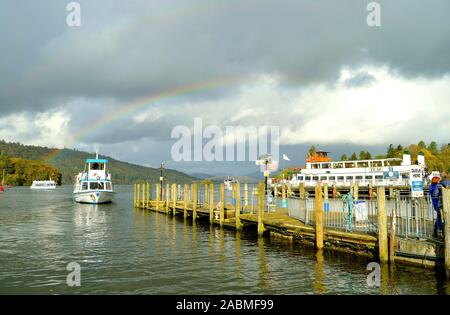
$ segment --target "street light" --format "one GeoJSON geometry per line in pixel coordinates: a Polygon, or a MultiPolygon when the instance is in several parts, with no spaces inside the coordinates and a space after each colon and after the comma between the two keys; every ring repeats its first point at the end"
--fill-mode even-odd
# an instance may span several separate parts
{"type": "Polygon", "coordinates": [[[163,182],[163,175],[164,163],[161,163],[160,170],[160,200],[162,200],[162,196],[163,182]]]}

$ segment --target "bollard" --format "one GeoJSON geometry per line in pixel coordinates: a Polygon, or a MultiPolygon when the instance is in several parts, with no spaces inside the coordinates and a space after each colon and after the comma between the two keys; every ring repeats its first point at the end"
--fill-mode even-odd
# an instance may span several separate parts
{"type": "Polygon", "coordinates": [[[195,182],[192,186],[192,191],[193,195],[192,202],[193,220],[195,223],[197,216],[197,210],[198,192],[198,186],[195,182]]]}
{"type": "Polygon", "coordinates": [[[263,236],[264,230],[264,225],[263,221],[264,217],[264,198],[265,194],[264,187],[264,183],[260,182],[258,186],[258,221],[257,232],[259,237],[263,236]]]}
{"type": "Polygon", "coordinates": [[[214,214],[214,185],[212,182],[210,185],[209,203],[209,220],[210,224],[213,224],[214,214]]]}
{"type": "Polygon", "coordinates": [[[188,198],[188,193],[189,195],[188,188],[188,184],[184,184],[184,191],[183,198],[184,196],[183,212],[183,216],[185,220],[187,217],[188,198]]]}
{"type": "Polygon", "coordinates": [[[174,217],[176,213],[177,196],[177,186],[174,182],[174,184],[172,184],[172,208],[173,206],[172,213],[174,217]]]}
{"type": "Polygon", "coordinates": [[[235,208],[236,226],[236,230],[241,230],[242,226],[241,227],[240,214],[241,208],[240,189],[240,183],[236,183],[235,186],[235,201],[236,199],[235,208]]]}
{"type": "Polygon", "coordinates": [[[447,279],[450,279],[450,224],[450,189],[446,188],[443,188],[442,194],[443,200],[443,212],[444,230],[445,254],[445,267],[447,279]]]}
{"type": "Polygon", "coordinates": [[[387,227],[386,204],[385,188],[380,186],[381,187],[377,187],[377,192],[378,214],[378,236],[379,256],[380,262],[384,263],[388,261],[388,250],[387,227]]]}
{"type": "Polygon", "coordinates": [[[323,214],[322,193],[322,189],[320,184],[318,183],[315,188],[315,214],[316,212],[315,219],[315,223],[316,229],[315,227],[316,237],[316,248],[320,250],[321,249],[323,249],[323,214]]]}
{"type": "Polygon", "coordinates": [[[219,209],[220,219],[220,224],[221,228],[223,226],[225,213],[224,214],[225,205],[225,201],[224,199],[225,195],[224,184],[221,184],[220,187],[220,205],[219,209]]]}

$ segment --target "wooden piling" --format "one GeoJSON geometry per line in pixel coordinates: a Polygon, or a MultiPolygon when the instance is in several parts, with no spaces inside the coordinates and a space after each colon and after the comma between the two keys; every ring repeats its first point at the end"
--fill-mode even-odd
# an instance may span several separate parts
{"type": "Polygon", "coordinates": [[[384,263],[388,261],[388,246],[387,227],[386,204],[385,188],[380,185],[377,189],[378,216],[378,236],[379,256],[380,262],[384,263]]]}
{"type": "Polygon", "coordinates": [[[137,191],[136,184],[135,182],[133,185],[133,206],[136,207],[136,200],[137,202],[136,193],[137,191]]]}
{"type": "Polygon", "coordinates": [[[358,182],[354,184],[354,188],[353,195],[354,200],[358,200],[359,198],[359,186],[358,182]]]}
{"type": "Polygon", "coordinates": [[[139,209],[140,205],[140,184],[138,183],[136,184],[137,188],[137,203],[136,207],[138,207],[139,209]]]}
{"type": "Polygon", "coordinates": [[[286,185],[284,184],[282,184],[282,199],[286,199],[286,185]]]}
{"type": "Polygon", "coordinates": [[[248,205],[248,184],[246,184],[248,183],[244,184],[244,207],[247,207],[248,205]]]}
{"type": "Polygon", "coordinates": [[[146,199],[147,197],[146,202],[146,209],[150,209],[150,207],[151,193],[150,195],[151,187],[149,181],[146,186],[146,196],[147,194],[146,199]]]}
{"type": "Polygon", "coordinates": [[[166,184],[165,195],[166,202],[165,205],[166,209],[164,210],[166,210],[166,214],[170,213],[169,212],[170,196],[170,184],[168,183],[166,184]]]}
{"type": "Polygon", "coordinates": [[[172,213],[174,217],[176,213],[177,197],[177,186],[174,182],[174,184],[172,184],[172,213]]]}
{"type": "Polygon", "coordinates": [[[288,198],[291,197],[292,193],[292,189],[291,184],[292,183],[288,182],[287,187],[287,196],[288,198]]]}
{"type": "Polygon", "coordinates": [[[265,198],[264,183],[260,182],[258,186],[258,221],[257,232],[259,237],[263,236],[264,230],[264,225],[263,221],[264,217],[264,196],[265,198]]]}
{"type": "Polygon", "coordinates": [[[336,184],[333,184],[332,191],[332,198],[335,199],[336,199],[337,195],[337,189],[336,184]]]}
{"type": "Polygon", "coordinates": [[[219,210],[220,220],[220,226],[222,227],[224,222],[225,212],[224,214],[225,204],[225,191],[224,184],[220,184],[220,206],[219,210]]]}
{"type": "Polygon", "coordinates": [[[183,216],[185,220],[187,217],[188,198],[189,197],[188,184],[184,184],[184,191],[183,195],[184,199],[183,208],[183,216]]]}
{"type": "Polygon", "coordinates": [[[389,261],[392,265],[395,261],[395,208],[393,207],[391,211],[390,229],[389,242],[389,261]]]}
{"type": "Polygon", "coordinates": [[[145,183],[142,183],[142,207],[144,207],[145,199],[145,183]]]}
{"type": "Polygon", "coordinates": [[[209,186],[210,190],[209,199],[209,220],[210,224],[213,224],[214,216],[214,185],[212,182],[209,186]]]}
{"type": "Polygon", "coordinates": [[[305,199],[306,196],[305,191],[305,183],[301,182],[303,183],[300,183],[299,188],[299,195],[301,199],[305,199]]]}
{"type": "Polygon", "coordinates": [[[198,187],[197,183],[193,183],[195,184],[192,184],[192,195],[193,193],[192,200],[192,206],[193,216],[192,218],[195,223],[197,216],[197,210],[198,192],[198,187]]]}
{"type": "Polygon", "coordinates": [[[278,184],[274,184],[274,197],[277,198],[278,196],[278,184]]]}
{"type": "Polygon", "coordinates": [[[445,267],[447,279],[450,279],[450,189],[446,188],[443,188],[442,195],[443,193],[443,212],[444,230],[445,254],[445,267]]]}
{"type": "Polygon", "coordinates": [[[209,192],[208,185],[206,182],[204,185],[204,206],[206,207],[209,203],[209,192]]]}
{"type": "Polygon", "coordinates": [[[179,184],[178,183],[177,188],[176,192],[177,190],[177,196],[176,194],[177,198],[175,199],[180,200],[181,200],[181,185],[179,184]]]}
{"type": "Polygon", "coordinates": [[[368,191],[370,201],[371,200],[373,199],[373,189],[372,184],[369,184],[368,191]]]}
{"type": "Polygon", "coordinates": [[[315,188],[315,221],[316,243],[316,248],[320,250],[321,249],[323,249],[323,214],[322,193],[322,188],[320,184],[318,183],[315,188]]]}
{"type": "Polygon", "coordinates": [[[160,197],[160,188],[161,190],[160,184],[156,184],[156,211],[159,211],[160,197]]]}
{"type": "Polygon", "coordinates": [[[235,186],[235,199],[236,201],[235,206],[236,230],[239,231],[240,231],[242,227],[240,217],[241,206],[240,189],[240,183],[236,183],[235,186]]]}

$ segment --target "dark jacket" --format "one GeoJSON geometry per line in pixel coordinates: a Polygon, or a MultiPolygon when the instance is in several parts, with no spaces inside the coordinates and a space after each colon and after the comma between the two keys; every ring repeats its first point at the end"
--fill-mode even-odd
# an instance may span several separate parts
{"type": "Polygon", "coordinates": [[[430,196],[435,210],[438,211],[441,209],[442,209],[442,192],[443,186],[441,183],[437,183],[435,184],[431,184],[430,189],[430,196]]]}

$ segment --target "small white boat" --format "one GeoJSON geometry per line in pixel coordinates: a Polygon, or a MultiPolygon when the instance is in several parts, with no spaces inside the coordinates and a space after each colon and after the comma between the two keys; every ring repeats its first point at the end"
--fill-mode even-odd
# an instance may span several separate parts
{"type": "Polygon", "coordinates": [[[86,162],[84,171],[78,174],[75,179],[73,194],[74,201],[80,203],[98,204],[105,203],[109,203],[113,200],[115,193],[113,189],[111,178],[111,174],[107,172],[106,166],[109,160],[104,159],[98,159],[98,152],[95,159],[87,159],[86,162]]]}
{"type": "Polygon", "coordinates": [[[41,181],[37,180],[33,181],[31,187],[30,185],[30,189],[39,190],[49,190],[56,189],[56,182],[50,179],[51,180],[45,180],[41,181]]]}

